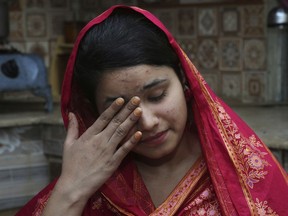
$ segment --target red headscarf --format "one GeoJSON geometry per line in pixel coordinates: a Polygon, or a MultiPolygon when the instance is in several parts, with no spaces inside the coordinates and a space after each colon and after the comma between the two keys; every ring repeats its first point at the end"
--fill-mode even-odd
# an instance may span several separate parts
{"type": "MultiPolygon", "coordinates": [[[[62,89],[62,114],[65,126],[68,126],[68,112],[74,112],[78,119],[81,134],[96,120],[98,114],[94,112],[83,96],[78,86],[72,80],[75,61],[79,44],[83,37],[90,28],[108,18],[115,8],[129,8],[143,15],[161,29],[166,35],[171,45],[179,58],[189,86],[189,91],[186,96],[193,98],[193,104],[190,108],[193,112],[207,168],[223,215],[288,215],[287,201],[288,195],[287,174],[273,156],[269,150],[251,129],[223,102],[217,97],[179,46],[173,37],[159,20],[150,13],[137,7],[115,6],[109,9],[88,23],[79,34],[68,63],[62,89]]],[[[98,193],[122,209],[122,214],[131,215],[146,215],[145,210],[149,204],[138,203],[132,190],[128,188],[131,170],[136,169],[130,160],[125,160],[116,172],[103,186],[98,193]],[[123,202],[123,197],[127,198],[123,202]]],[[[31,215],[32,211],[36,216],[45,205],[49,193],[55,185],[54,181],[21,210],[17,215],[31,215]]],[[[84,210],[83,216],[88,211],[84,210]]],[[[143,189],[143,193],[148,192],[143,189]]],[[[104,213],[101,215],[109,215],[104,213]]]]}

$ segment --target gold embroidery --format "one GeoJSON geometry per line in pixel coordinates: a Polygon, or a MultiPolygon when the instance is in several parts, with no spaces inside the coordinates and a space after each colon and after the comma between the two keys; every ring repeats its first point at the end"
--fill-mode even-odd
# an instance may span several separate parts
{"type": "Polygon", "coordinates": [[[203,215],[214,216],[221,215],[220,210],[219,204],[216,198],[214,190],[212,184],[210,186],[201,193],[199,197],[195,198],[188,206],[184,208],[185,213],[183,214],[188,216],[199,215],[203,215]]]}
{"type": "Polygon", "coordinates": [[[100,209],[102,206],[102,198],[101,197],[99,198],[95,201],[93,203],[92,209],[95,210],[96,209],[100,209]]]}
{"type": "Polygon", "coordinates": [[[37,200],[37,205],[36,203],[35,211],[31,214],[34,216],[41,216],[44,210],[45,206],[46,206],[52,192],[51,190],[48,194],[46,194],[42,197],[37,200]]]}
{"type": "Polygon", "coordinates": [[[192,189],[198,181],[200,177],[204,174],[206,170],[206,166],[205,161],[201,158],[200,162],[198,158],[198,160],[192,167],[186,176],[182,180],[175,189],[161,206],[156,209],[151,215],[173,215],[178,209],[178,208],[186,198],[192,189]]]}
{"type": "Polygon", "coordinates": [[[255,202],[258,214],[260,215],[258,216],[279,216],[278,214],[267,205],[269,203],[266,201],[259,202],[261,201],[257,198],[256,197],[256,202],[255,202]]]}
{"type": "MultiPolygon", "coordinates": [[[[201,75],[189,59],[184,55],[184,61],[183,66],[187,65],[191,72],[192,76],[197,80],[203,94],[211,110],[216,122],[217,126],[219,130],[218,131],[223,139],[223,141],[226,147],[230,157],[234,164],[237,170],[240,170],[239,175],[241,176],[239,180],[248,205],[250,209],[251,215],[257,215],[257,212],[255,204],[250,193],[248,184],[246,182],[246,176],[243,176],[240,167],[241,165],[238,157],[240,153],[235,150],[233,145],[231,145],[231,139],[229,133],[232,133],[226,129],[227,127],[226,123],[230,124],[230,122],[236,126],[234,122],[232,122],[230,116],[227,123],[225,117],[226,112],[219,102],[216,103],[214,99],[206,87],[203,81],[203,77],[201,75]],[[219,108],[223,110],[223,112],[219,112],[219,108]]],[[[239,133],[235,133],[235,137],[238,138],[241,136],[239,133]]],[[[230,130],[233,131],[233,126],[230,130]]],[[[239,142],[242,143],[241,139],[239,142]]]]}
{"type": "Polygon", "coordinates": [[[232,121],[231,117],[227,114],[225,110],[220,104],[216,102],[215,104],[218,110],[220,119],[223,125],[226,130],[229,140],[232,145],[232,148],[235,154],[240,170],[243,174],[244,180],[249,187],[253,189],[255,183],[259,182],[262,178],[263,180],[268,173],[268,172],[264,170],[265,166],[271,165],[264,159],[267,154],[266,152],[261,152],[260,147],[264,147],[263,146],[260,141],[253,135],[248,138],[244,137],[240,132],[236,124],[232,121]]]}

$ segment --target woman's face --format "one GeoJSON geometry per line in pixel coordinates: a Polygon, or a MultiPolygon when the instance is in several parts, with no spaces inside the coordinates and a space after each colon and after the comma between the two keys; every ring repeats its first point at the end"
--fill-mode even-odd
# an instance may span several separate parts
{"type": "Polygon", "coordinates": [[[141,65],[131,67],[113,70],[112,72],[108,72],[103,75],[96,91],[96,105],[100,114],[111,104],[113,100],[119,97],[123,97],[127,103],[133,96],[138,96],[141,100],[140,106],[142,110],[142,116],[130,132],[128,138],[139,129],[142,133],[142,140],[132,151],[147,158],[155,159],[159,159],[172,153],[181,141],[182,136],[186,125],[187,117],[187,108],[182,86],[176,74],[172,68],[164,66],[158,66],[141,65]]]}

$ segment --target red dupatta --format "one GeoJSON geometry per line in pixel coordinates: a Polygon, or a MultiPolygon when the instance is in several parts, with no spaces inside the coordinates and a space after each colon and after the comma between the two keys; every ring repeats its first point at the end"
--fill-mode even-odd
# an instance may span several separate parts
{"type": "MultiPolygon", "coordinates": [[[[193,100],[192,110],[197,128],[207,169],[223,215],[288,215],[287,205],[288,195],[287,174],[273,156],[269,150],[251,129],[222,101],[216,96],[172,36],[159,20],[150,13],[137,7],[119,6],[114,6],[89,22],[80,32],[76,41],[67,66],[62,89],[62,113],[64,124],[68,126],[68,112],[74,112],[78,119],[80,133],[82,133],[95,121],[98,116],[86,101],[77,85],[72,82],[73,70],[79,44],[83,37],[90,28],[106,19],[112,13],[115,8],[122,7],[129,8],[143,15],[161,29],[166,34],[169,41],[179,58],[190,88],[190,96],[193,100]]],[[[145,215],[150,203],[138,203],[133,190],[129,188],[130,180],[135,173],[135,166],[128,156],[116,172],[103,186],[95,197],[93,204],[97,203],[97,197],[101,196],[112,205],[116,205],[124,215],[145,215]]],[[[39,214],[44,207],[50,192],[54,186],[54,181],[16,215],[30,215],[23,212],[33,212],[35,216],[35,205],[39,210],[39,214]]],[[[144,188],[141,196],[149,195],[144,188]]],[[[88,215],[88,211],[84,210],[83,215],[88,215]]],[[[108,215],[107,212],[101,215],[108,215]]]]}

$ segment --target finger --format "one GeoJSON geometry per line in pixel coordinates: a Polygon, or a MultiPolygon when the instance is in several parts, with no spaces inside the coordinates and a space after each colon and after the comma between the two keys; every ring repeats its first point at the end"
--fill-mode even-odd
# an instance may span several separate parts
{"type": "Polygon", "coordinates": [[[137,131],[130,139],[117,149],[117,150],[113,156],[113,160],[114,160],[116,164],[120,164],[121,162],[125,157],[137,144],[141,139],[142,137],[142,133],[139,131],[137,131]]]}
{"type": "MultiPolygon", "coordinates": [[[[126,131],[126,129],[122,124],[128,119],[130,118],[130,120],[136,119],[137,119],[137,121],[140,116],[135,116],[135,112],[131,117],[131,113],[137,108],[139,113],[139,111],[141,116],[141,112],[142,114],[141,108],[138,108],[137,107],[140,103],[140,98],[136,96],[134,97],[133,97],[119,113],[113,117],[113,118],[107,126],[107,127],[105,130],[107,137],[112,137],[116,130],[119,132],[122,129],[126,131]],[[119,128],[120,125],[122,125],[121,127],[119,128]]],[[[132,121],[134,126],[135,122],[132,121]]]]}
{"type": "Polygon", "coordinates": [[[110,145],[115,147],[113,148],[115,148],[120,144],[127,135],[131,129],[136,123],[138,121],[142,114],[142,111],[140,107],[137,107],[123,123],[117,127],[117,128],[109,140],[110,145]]]}
{"type": "Polygon", "coordinates": [[[86,134],[88,134],[92,135],[100,133],[111,121],[113,118],[119,111],[123,106],[125,102],[123,98],[118,98],[102,113],[94,123],[86,132],[86,134]]]}
{"type": "Polygon", "coordinates": [[[74,113],[70,112],[68,116],[69,118],[69,122],[68,126],[67,135],[64,143],[66,144],[64,145],[69,145],[73,144],[76,139],[77,139],[79,135],[79,131],[78,130],[79,128],[77,119],[74,113]]]}

